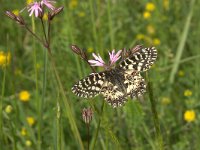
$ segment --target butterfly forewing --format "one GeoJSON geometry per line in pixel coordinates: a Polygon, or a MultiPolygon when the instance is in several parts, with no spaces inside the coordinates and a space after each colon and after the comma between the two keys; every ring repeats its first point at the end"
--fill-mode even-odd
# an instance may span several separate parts
{"type": "Polygon", "coordinates": [[[88,76],[85,78],[77,82],[72,88],[72,92],[76,94],[77,96],[86,98],[93,97],[99,94],[101,90],[103,84],[105,80],[105,73],[103,72],[99,72],[101,73],[93,73],[88,76]]]}
{"type": "Polygon", "coordinates": [[[139,50],[135,52],[130,56],[121,62],[119,66],[122,68],[126,70],[134,70],[138,72],[142,72],[148,70],[153,64],[157,57],[157,49],[156,51],[155,47],[152,47],[148,48],[142,48],[139,50]]]}

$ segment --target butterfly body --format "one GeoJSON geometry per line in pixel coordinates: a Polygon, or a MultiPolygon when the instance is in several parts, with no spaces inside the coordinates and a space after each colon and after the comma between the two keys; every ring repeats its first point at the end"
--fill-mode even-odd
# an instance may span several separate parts
{"type": "Polygon", "coordinates": [[[77,96],[87,98],[96,96],[100,94],[104,97],[104,98],[111,106],[116,107],[121,106],[126,102],[128,97],[133,98],[141,96],[146,90],[146,84],[144,79],[140,74],[140,73],[149,69],[156,59],[157,55],[157,50],[153,47],[149,48],[145,48],[141,49],[140,50],[135,52],[128,57],[121,61],[119,65],[114,68],[97,73],[91,73],[90,75],[79,81],[72,87],[72,92],[76,94],[77,96]]]}

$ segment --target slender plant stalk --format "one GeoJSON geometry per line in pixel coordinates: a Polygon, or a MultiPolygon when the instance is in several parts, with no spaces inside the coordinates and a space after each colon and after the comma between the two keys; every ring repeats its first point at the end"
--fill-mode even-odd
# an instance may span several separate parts
{"type": "MultiPolygon", "coordinates": [[[[48,43],[49,44],[48,40],[49,41],[47,38],[47,35],[45,29],[44,23],[41,17],[40,19],[42,26],[43,33],[45,40],[45,44],[48,43]]],[[[49,35],[49,34],[48,33],[48,35],[49,35]]]]}
{"type": "MultiPolygon", "coordinates": [[[[89,0],[90,9],[91,17],[92,27],[94,42],[94,46],[96,47],[94,47],[96,50],[97,41],[98,37],[97,39],[97,33],[96,26],[95,17],[93,3],[94,1],[93,0],[89,0]]],[[[98,49],[97,52],[101,54],[101,53],[98,49]]]]}
{"type": "Polygon", "coordinates": [[[90,123],[86,123],[87,129],[88,142],[87,145],[88,143],[88,150],[89,150],[90,137],[90,123]]]}
{"type": "Polygon", "coordinates": [[[164,150],[163,139],[162,135],[161,134],[159,121],[158,116],[156,109],[156,104],[154,98],[152,87],[152,83],[151,82],[148,78],[148,75],[146,75],[147,77],[148,83],[149,97],[151,105],[151,109],[152,111],[154,124],[156,132],[156,141],[157,141],[159,146],[158,149],[160,150],[164,150]]]}
{"type": "MultiPolygon", "coordinates": [[[[199,60],[200,56],[200,55],[195,55],[197,56],[193,56],[185,58],[181,60],[180,59],[179,65],[190,61],[199,60]]],[[[170,65],[168,66],[163,68],[159,68],[159,71],[165,71],[172,68],[173,66],[174,65],[170,65]]]]}
{"type": "Polygon", "coordinates": [[[103,113],[104,105],[105,102],[103,100],[103,104],[102,104],[100,117],[98,123],[97,129],[95,134],[95,138],[92,146],[91,145],[92,148],[90,149],[94,150],[97,139],[99,132],[102,118],[103,113]]]}
{"type": "MultiPolygon", "coordinates": [[[[66,109],[65,108],[66,116],[68,117],[71,127],[73,133],[79,144],[80,149],[84,149],[82,141],[77,127],[76,123],[74,119],[70,105],[67,98],[59,76],[55,65],[55,62],[51,53],[51,49],[50,49],[48,41],[51,41],[47,39],[46,42],[47,43],[40,43],[45,46],[45,47],[48,51],[50,53],[48,53],[50,57],[51,67],[52,65],[53,71],[54,72],[59,88],[59,92],[60,90],[62,97],[63,95],[63,102],[66,109]]],[[[38,129],[38,139],[42,139],[41,138],[41,129],[38,129]]],[[[40,150],[41,148],[41,144],[40,140],[38,140],[38,149],[40,150]]],[[[38,36],[34,36],[36,34],[33,32],[31,32],[32,35],[37,39],[39,38],[36,38],[38,36]]],[[[26,28],[29,32],[31,31],[26,28]]],[[[38,109],[39,107],[39,102],[38,104],[38,109]]],[[[41,42],[40,40],[37,41],[41,42]]],[[[36,88],[37,90],[37,87],[36,88]]]]}
{"type": "Polygon", "coordinates": [[[181,57],[183,52],[187,37],[189,30],[190,25],[193,14],[193,11],[195,0],[193,0],[189,3],[191,4],[190,11],[187,17],[185,25],[183,31],[180,41],[179,45],[178,46],[176,55],[174,63],[170,76],[169,82],[172,84],[174,83],[175,76],[177,71],[180,64],[181,57]]]}
{"type": "Polygon", "coordinates": [[[61,114],[60,109],[59,97],[57,100],[57,116],[56,120],[57,128],[57,142],[56,146],[57,146],[56,150],[61,150],[61,135],[60,120],[60,116],[61,115],[60,112],[61,114]]]}
{"type": "Polygon", "coordinates": [[[33,18],[32,21],[32,31],[26,24],[25,27],[31,34],[32,35],[41,43],[43,43],[43,42],[35,33],[35,26],[34,28],[35,24],[34,22],[33,24],[34,20],[33,18]]]}
{"type": "MultiPolygon", "coordinates": [[[[39,115],[40,108],[39,110],[40,105],[40,101],[38,93],[39,93],[39,89],[38,87],[39,83],[38,79],[37,64],[37,51],[35,47],[35,41],[33,40],[34,51],[33,54],[34,52],[33,56],[34,62],[35,78],[36,97],[37,103],[38,114],[38,118],[40,118],[39,115]]],[[[31,19],[32,25],[32,30],[30,29],[26,26],[25,27],[38,41],[42,43],[42,41],[35,33],[35,23],[33,15],[31,19]]],[[[40,121],[38,121],[38,129],[37,134],[38,132],[37,139],[37,149],[40,150],[41,150],[41,136],[40,121]]]]}
{"type": "Polygon", "coordinates": [[[2,88],[0,100],[0,149],[3,149],[3,144],[4,146],[3,141],[3,98],[5,90],[5,85],[6,73],[6,69],[7,68],[3,69],[3,75],[2,84],[2,88]]]}
{"type": "MultiPolygon", "coordinates": [[[[65,107],[66,108],[65,111],[67,117],[68,117],[71,127],[72,131],[73,131],[74,135],[76,138],[79,144],[80,148],[81,149],[83,150],[84,149],[83,145],[78,129],[72,113],[71,107],[65,94],[64,87],[63,89],[62,83],[58,74],[55,64],[55,62],[51,54],[50,55],[51,65],[55,74],[55,76],[57,80],[59,88],[59,90],[61,93],[63,97],[62,99],[65,107]]],[[[50,49],[49,51],[51,51],[50,49]]]]}
{"type": "Polygon", "coordinates": [[[13,138],[13,150],[17,150],[17,144],[16,140],[17,142],[16,130],[17,130],[15,125],[14,124],[10,119],[9,122],[10,124],[11,128],[10,126],[13,138]]]}
{"type": "Polygon", "coordinates": [[[109,31],[111,42],[111,49],[115,48],[114,47],[114,39],[113,28],[112,23],[111,10],[111,3],[110,5],[111,1],[109,0],[107,2],[107,7],[108,13],[107,11],[108,15],[108,17],[109,25],[108,23],[109,27],[109,31]]]}
{"type": "Polygon", "coordinates": [[[43,116],[44,100],[45,100],[46,90],[47,74],[47,51],[45,48],[43,51],[43,70],[44,68],[43,73],[43,77],[42,81],[43,79],[42,86],[42,97],[43,98],[39,99],[38,112],[39,117],[38,122],[38,133],[40,133],[40,135],[38,135],[38,143],[40,143],[40,150],[41,148],[42,138],[42,134],[41,130],[42,132],[43,118],[42,120],[43,116]]]}
{"type": "MultiPolygon", "coordinates": [[[[66,21],[68,22],[67,27],[69,33],[69,37],[72,43],[74,43],[73,29],[71,28],[72,26],[72,19],[73,21],[72,16],[73,15],[69,14],[69,11],[67,14],[66,12],[67,16],[66,18],[70,18],[66,21]]],[[[75,57],[76,64],[79,77],[80,79],[82,77],[82,73],[81,68],[80,61],[78,57],[75,57]]]]}
{"type": "MultiPolygon", "coordinates": [[[[43,74],[42,90],[42,97],[41,101],[39,98],[38,101],[38,119],[39,117],[38,122],[38,148],[39,150],[41,149],[42,137],[42,132],[41,132],[43,120],[42,121],[43,115],[43,108],[46,92],[46,83],[47,77],[46,79],[47,75],[47,49],[44,49],[43,52],[44,52],[43,55],[43,66],[44,64],[43,69],[44,69],[43,74]]],[[[45,31],[45,28],[44,23],[42,19],[40,19],[41,21],[43,32],[45,39],[45,47],[48,42],[47,35],[45,31]]]]}

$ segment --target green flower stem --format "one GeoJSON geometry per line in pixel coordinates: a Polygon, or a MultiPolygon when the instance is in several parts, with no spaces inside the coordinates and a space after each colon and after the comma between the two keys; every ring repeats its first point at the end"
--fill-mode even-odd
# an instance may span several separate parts
{"type": "MultiPolygon", "coordinates": [[[[35,83],[36,93],[35,95],[37,103],[38,114],[38,118],[40,118],[39,113],[40,115],[40,101],[38,93],[39,93],[39,83],[38,79],[37,64],[37,51],[35,47],[35,41],[33,41],[34,50],[33,53],[34,53],[33,56],[34,62],[35,78],[35,83]]],[[[35,23],[33,15],[31,19],[32,26],[32,30],[31,30],[26,26],[25,26],[28,31],[40,42],[43,43],[41,39],[35,34],[35,23]]],[[[40,150],[41,150],[41,136],[40,121],[38,121],[38,129],[37,133],[38,131],[37,144],[37,149],[40,150]]]]}
{"type": "MultiPolygon", "coordinates": [[[[96,26],[95,17],[93,5],[93,0],[89,0],[90,9],[91,17],[92,27],[94,42],[94,43],[96,46],[98,42],[97,41],[98,37],[97,39],[97,33],[96,26]]],[[[99,50],[96,51],[101,54],[99,50]]],[[[96,50],[96,47],[95,48],[96,50]]]]}
{"type": "Polygon", "coordinates": [[[3,69],[3,75],[2,84],[2,88],[0,100],[0,149],[3,149],[3,98],[5,90],[5,85],[6,73],[6,69],[7,68],[3,69]]]}
{"type": "Polygon", "coordinates": [[[101,108],[101,112],[98,124],[97,129],[95,134],[95,138],[92,146],[91,145],[92,148],[90,149],[94,150],[95,148],[95,146],[99,132],[102,118],[104,106],[105,101],[103,99],[103,103],[101,108]]]}
{"type": "Polygon", "coordinates": [[[111,1],[109,0],[108,0],[107,4],[107,8],[108,12],[107,11],[108,15],[108,19],[109,23],[108,21],[109,25],[109,31],[111,42],[111,49],[114,49],[115,45],[114,47],[114,40],[113,27],[112,23],[111,10],[111,3],[110,5],[111,1]]]}
{"type": "MultiPolygon", "coordinates": [[[[74,118],[71,108],[70,103],[69,105],[69,100],[67,98],[65,94],[64,88],[63,87],[59,76],[55,65],[55,62],[51,54],[52,53],[48,53],[51,55],[49,55],[50,57],[52,69],[53,69],[55,76],[56,77],[59,88],[59,92],[60,91],[63,98],[62,99],[64,104],[66,116],[68,117],[70,125],[71,125],[71,129],[75,137],[79,144],[80,149],[84,150],[82,149],[84,149],[83,144],[81,139],[80,134],[79,132],[75,121],[74,118]]],[[[49,51],[51,51],[50,49],[49,51]]]]}
{"type": "Polygon", "coordinates": [[[87,141],[88,147],[87,146],[88,149],[89,150],[90,138],[90,131],[89,133],[90,129],[90,123],[86,123],[87,129],[88,143],[87,141]]]}
{"type": "MultiPolygon", "coordinates": [[[[44,64],[43,69],[44,69],[43,74],[42,90],[42,97],[41,101],[39,98],[38,101],[38,148],[39,150],[41,149],[42,137],[41,131],[42,127],[43,119],[42,120],[43,116],[43,107],[45,98],[46,90],[46,85],[47,77],[46,79],[47,73],[47,49],[44,49],[43,52],[44,52],[43,55],[43,66],[44,64]]],[[[46,35],[44,23],[42,19],[41,20],[43,31],[43,32],[45,39],[46,43],[48,43],[47,35],[46,35]]]]}
{"type": "Polygon", "coordinates": [[[161,134],[159,121],[158,116],[156,109],[156,104],[154,98],[152,87],[152,84],[148,78],[148,76],[147,74],[148,83],[149,97],[151,105],[151,109],[152,111],[154,124],[156,132],[156,141],[158,142],[159,148],[157,149],[162,150],[164,149],[163,143],[163,139],[161,134]]]}
{"type": "Polygon", "coordinates": [[[190,5],[190,10],[188,15],[186,19],[185,25],[181,36],[180,41],[178,46],[176,55],[174,63],[172,69],[170,76],[169,82],[172,84],[174,83],[175,76],[177,71],[180,64],[181,57],[183,53],[184,48],[187,38],[189,31],[189,29],[191,21],[193,15],[194,5],[195,7],[194,3],[195,5],[195,0],[192,0],[190,3],[191,7],[190,5]]]}
{"type": "Polygon", "coordinates": [[[61,115],[60,112],[61,114],[60,109],[59,97],[57,100],[57,117],[56,121],[57,127],[57,133],[56,137],[57,135],[56,149],[57,150],[61,150],[61,131],[60,116],[61,115]]]}

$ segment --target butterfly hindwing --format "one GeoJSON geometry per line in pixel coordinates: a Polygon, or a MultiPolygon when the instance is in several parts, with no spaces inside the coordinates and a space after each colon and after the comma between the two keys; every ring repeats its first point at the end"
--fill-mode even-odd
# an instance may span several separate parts
{"type": "Polygon", "coordinates": [[[124,84],[128,85],[127,86],[127,95],[133,99],[134,98],[140,97],[146,90],[146,84],[144,78],[138,73],[134,75],[132,74],[125,74],[125,80],[124,84]]]}
{"type": "Polygon", "coordinates": [[[148,70],[153,64],[157,57],[157,49],[156,51],[155,47],[152,47],[148,48],[142,48],[139,50],[135,52],[130,56],[121,62],[119,66],[124,69],[127,70],[134,70],[138,72],[142,72],[148,70]]]}
{"type": "Polygon", "coordinates": [[[103,72],[99,72],[101,73],[91,73],[90,75],[83,79],[77,82],[72,88],[72,92],[76,94],[77,96],[86,98],[93,97],[99,94],[101,90],[103,84],[105,80],[105,73],[103,72]]]}
{"type": "Polygon", "coordinates": [[[106,101],[113,107],[116,108],[114,107],[122,106],[127,100],[127,96],[125,92],[121,91],[119,87],[118,86],[113,84],[112,82],[107,81],[103,84],[102,88],[101,93],[106,101]]]}

